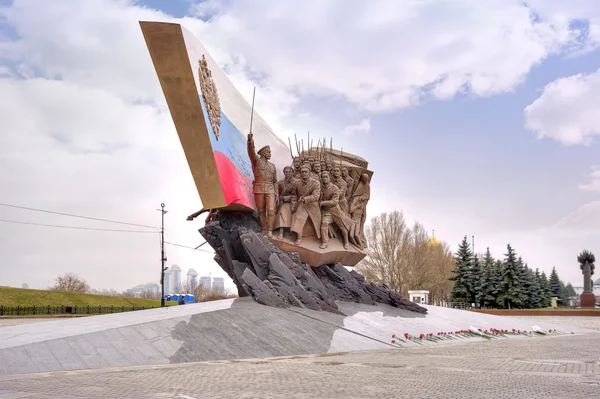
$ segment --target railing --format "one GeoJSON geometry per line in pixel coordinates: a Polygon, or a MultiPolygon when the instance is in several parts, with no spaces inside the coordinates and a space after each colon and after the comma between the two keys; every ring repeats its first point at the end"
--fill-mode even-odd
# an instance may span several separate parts
{"type": "Polygon", "coordinates": [[[155,308],[154,306],[150,307],[140,306],[97,306],[53,306],[49,305],[45,306],[19,306],[8,306],[0,305],[0,316],[13,316],[46,315],[75,314],[73,315],[94,314],[102,314],[117,313],[155,308]]]}

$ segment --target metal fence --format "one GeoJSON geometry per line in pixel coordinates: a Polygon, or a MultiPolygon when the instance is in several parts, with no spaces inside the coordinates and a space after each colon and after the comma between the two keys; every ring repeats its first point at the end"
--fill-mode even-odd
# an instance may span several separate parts
{"type": "Polygon", "coordinates": [[[0,305],[0,316],[18,316],[39,315],[80,314],[103,314],[127,312],[154,308],[154,306],[150,307],[142,306],[64,306],[53,306],[49,305],[45,306],[6,306],[0,305]]]}

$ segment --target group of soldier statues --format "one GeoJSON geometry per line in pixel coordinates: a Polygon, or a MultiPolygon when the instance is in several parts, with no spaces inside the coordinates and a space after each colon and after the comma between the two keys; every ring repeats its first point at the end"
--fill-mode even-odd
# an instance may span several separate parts
{"type": "Polygon", "coordinates": [[[348,168],[329,159],[321,159],[311,156],[298,156],[293,159],[293,164],[284,168],[284,179],[277,182],[277,173],[275,165],[269,161],[271,157],[271,150],[269,146],[264,146],[256,152],[252,132],[248,136],[248,152],[254,176],[253,191],[262,230],[269,238],[273,238],[273,231],[278,230],[276,239],[283,240],[284,230],[288,229],[296,235],[295,245],[301,245],[305,224],[310,223],[314,229],[317,238],[321,240],[320,249],[326,249],[330,238],[336,238],[337,234],[332,225],[336,225],[341,233],[344,248],[349,249],[349,243],[361,249],[366,247],[364,228],[366,213],[366,205],[370,198],[370,189],[369,174],[362,172],[356,180],[350,175],[348,168]]]}

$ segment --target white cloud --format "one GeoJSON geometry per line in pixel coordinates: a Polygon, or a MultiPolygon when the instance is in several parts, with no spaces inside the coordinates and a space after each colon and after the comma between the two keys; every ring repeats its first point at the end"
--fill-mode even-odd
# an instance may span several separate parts
{"type": "Polygon", "coordinates": [[[0,65],[0,77],[5,76],[12,76],[13,74],[10,68],[6,66],[2,65],[0,65]]]}
{"type": "Polygon", "coordinates": [[[370,131],[371,127],[370,118],[366,118],[361,120],[358,124],[346,126],[343,131],[345,135],[350,135],[358,133],[367,133],[370,131]]]}
{"type": "Polygon", "coordinates": [[[540,97],[531,104],[525,108],[525,124],[527,128],[535,133],[538,139],[549,138],[557,141],[565,145],[590,144],[595,136],[600,135],[600,114],[597,109],[597,104],[600,104],[600,69],[594,73],[588,74],[579,74],[564,78],[560,78],[546,85],[540,97]]]}
{"type": "Polygon", "coordinates": [[[528,0],[527,3],[542,17],[556,22],[553,23],[566,26],[570,23],[576,21],[583,26],[581,35],[578,41],[572,45],[571,51],[577,54],[586,53],[597,49],[600,45],[600,3],[595,0],[580,0],[567,2],[563,0],[528,0]]]}
{"type": "Polygon", "coordinates": [[[592,172],[590,173],[588,178],[589,182],[585,184],[580,185],[579,188],[580,190],[584,191],[600,193],[600,167],[592,167],[592,172]]]}
{"type": "Polygon", "coordinates": [[[594,3],[588,2],[570,13],[558,12],[556,3],[536,2],[533,9],[541,18],[532,18],[532,11],[519,0],[492,0],[483,2],[478,0],[380,1],[376,3],[363,1],[303,1],[301,7],[293,1],[254,1],[232,0],[219,6],[211,5],[211,22],[207,31],[214,34],[232,54],[241,54],[254,69],[265,74],[273,85],[303,94],[339,96],[368,110],[387,111],[414,104],[425,96],[448,100],[458,93],[468,92],[478,97],[511,91],[523,81],[530,69],[550,55],[565,49],[581,48],[594,40],[582,30],[570,27],[574,17],[589,21],[600,15],[594,3]]]}

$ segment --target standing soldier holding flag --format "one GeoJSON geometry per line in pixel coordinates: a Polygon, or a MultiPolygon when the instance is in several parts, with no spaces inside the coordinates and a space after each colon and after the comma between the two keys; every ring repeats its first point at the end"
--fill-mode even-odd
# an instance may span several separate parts
{"type": "Polygon", "coordinates": [[[255,152],[255,148],[252,130],[252,122],[254,103],[254,93],[253,95],[252,113],[250,127],[250,131],[247,137],[248,155],[250,159],[254,177],[253,186],[253,192],[259,217],[259,222],[263,233],[271,239],[274,222],[277,200],[277,175],[275,165],[268,160],[271,158],[271,147],[267,145],[255,152]]]}

